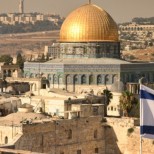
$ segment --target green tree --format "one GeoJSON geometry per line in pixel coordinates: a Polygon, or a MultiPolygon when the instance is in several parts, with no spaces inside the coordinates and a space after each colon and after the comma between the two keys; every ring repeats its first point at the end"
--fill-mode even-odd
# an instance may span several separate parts
{"type": "Polygon", "coordinates": [[[45,57],[44,52],[41,57],[41,61],[45,61],[45,57]]]}
{"type": "Polygon", "coordinates": [[[106,105],[109,105],[109,102],[110,104],[112,97],[113,99],[113,95],[110,90],[106,89],[103,90],[103,94],[105,97],[105,101],[106,105]]]}
{"type": "Polygon", "coordinates": [[[125,91],[121,93],[123,94],[120,96],[120,101],[119,99],[120,105],[120,107],[123,111],[123,116],[128,116],[129,111],[132,109],[134,103],[135,105],[137,103],[137,99],[135,98],[133,94],[128,91],[125,91]]]}
{"type": "Polygon", "coordinates": [[[16,64],[19,65],[20,69],[23,69],[24,65],[24,60],[21,54],[19,52],[17,55],[17,60],[16,64]]]}
{"type": "Polygon", "coordinates": [[[46,59],[48,62],[49,58],[49,54],[46,55],[46,59]]]}
{"type": "Polygon", "coordinates": [[[0,58],[0,62],[3,62],[8,65],[11,63],[12,65],[13,58],[9,55],[2,55],[0,58]]]}

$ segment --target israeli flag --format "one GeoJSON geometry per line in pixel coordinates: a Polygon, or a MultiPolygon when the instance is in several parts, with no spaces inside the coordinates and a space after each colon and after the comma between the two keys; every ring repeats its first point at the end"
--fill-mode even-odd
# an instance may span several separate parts
{"type": "Polygon", "coordinates": [[[140,132],[141,136],[147,138],[154,139],[154,90],[151,89],[143,85],[141,85],[140,88],[140,132]]]}

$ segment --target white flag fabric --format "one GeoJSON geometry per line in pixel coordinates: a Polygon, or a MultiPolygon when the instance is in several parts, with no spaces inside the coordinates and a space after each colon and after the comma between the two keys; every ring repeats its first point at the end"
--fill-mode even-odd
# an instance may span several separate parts
{"type": "Polygon", "coordinates": [[[147,138],[154,139],[154,90],[147,87],[143,85],[141,85],[140,88],[140,132],[141,136],[147,138]]]}

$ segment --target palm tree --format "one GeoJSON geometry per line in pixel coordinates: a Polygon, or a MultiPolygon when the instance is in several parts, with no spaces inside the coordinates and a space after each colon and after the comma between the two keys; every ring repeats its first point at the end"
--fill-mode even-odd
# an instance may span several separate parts
{"type": "Polygon", "coordinates": [[[103,94],[105,97],[105,104],[108,105],[109,105],[109,102],[110,104],[112,97],[113,99],[113,93],[112,95],[111,91],[106,88],[106,89],[103,90],[103,94]]]}
{"type": "Polygon", "coordinates": [[[138,101],[137,100],[133,95],[133,94],[128,91],[123,91],[121,96],[120,97],[119,103],[120,101],[120,107],[123,111],[123,116],[128,116],[128,114],[131,109],[133,105],[134,104],[138,101]]]}
{"type": "Polygon", "coordinates": [[[106,88],[105,90],[104,88],[102,95],[104,95],[105,102],[104,100],[105,104],[104,111],[104,115],[107,116],[107,107],[111,101],[112,97],[113,99],[113,93],[112,95],[111,91],[106,88]]]}

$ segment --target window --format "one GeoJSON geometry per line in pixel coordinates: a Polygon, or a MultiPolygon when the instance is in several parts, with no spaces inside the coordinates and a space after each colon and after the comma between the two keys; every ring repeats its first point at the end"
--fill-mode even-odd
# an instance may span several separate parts
{"type": "Polygon", "coordinates": [[[97,78],[97,84],[101,84],[102,83],[102,79],[101,75],[98,75],[97,78]]]}
{"type": "Polygon", "coordinates": [[[94,130],[94,138],[97,138],[97,130],[94,130]]]}
{"type": "Polygon", "coordinates": [[[68,131],[68,139],[72,139],[72,130],[70,128],[68,131]]]}
{"type": "Polygon", "coordinates": [[[81,80],[81,84],[86,84],[86,76],[84,75],[82,75],[81,80]]]}
{"type": "Polygon", "coordinates": [[[81,154],[81,150],[77,150],[77,154],[81,154]]]}
{"type": "Polygon", "coordinates": [[[97,154],[99,152],[98,148],[95,148],[95,153],[97,154]]]}
{"type": "Polygon", "coordinates": [[[8,142],[8,137],[6,135],[5,140],[5,144],[9,143],[8,142]]]}

